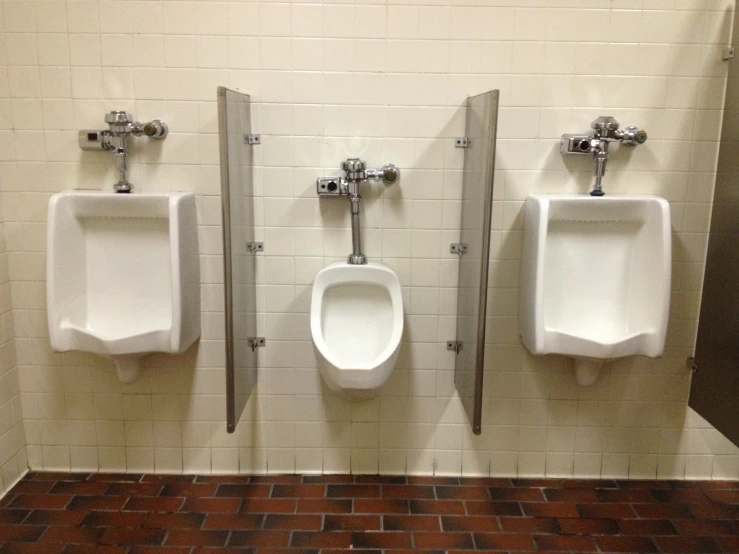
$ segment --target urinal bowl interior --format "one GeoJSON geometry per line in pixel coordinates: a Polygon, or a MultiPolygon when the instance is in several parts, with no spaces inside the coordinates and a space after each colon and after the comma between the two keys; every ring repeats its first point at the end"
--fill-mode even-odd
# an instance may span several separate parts
{"type": "Polygon", "coordinates": [[[351,282],[332,285],[325,290],[321,315],[321,327],[323,339],[331,355],[332,361],[341,367],[362,368],[374,368],[389,344],[393,329],[393,307],[389,292],[386,288],[371,283],[351,282]]]}
{"type": "Polygon", "coordinates": [[[643,332],[650,332],[661,314],[661,295],[654,293],[663,289],[662,245],[651,237],[655,236],[650,228],[654,222],[637,219],[607,220],[590,218],[574,220],[550,219],[545,250],[543,291],[543,315],[545,328],[605,345],[614,344],[643,332]]]}
{"type": "Polygon", "coordinates": [[[397,276],[388,268],[373,263],[355,269],[346,264],[334,264],[339,267],[329,266],[327,273],[317,275],[314,287],[311,310],[311,326],[314,343],[320,363],[320,371],[329,388],[343,396],[355,399],[373,397],[376,390],[386,382],[397,360],[402,332],[402,300],[397,276]],[[331,275],[332,267],[337,271],[331,275]]]}
{"type": "Polygon", "coordinates": [[[62,329],[78,329],[89,333],[91,340],[98,338],[105,341],[130,339],[145,333],[154,347],[159,342],[159,349],[166,349],[172,324],[173,307],[169,221],[165,218],[85,217],[78,219],[78,232],[82,235],[81,240],[75,241],[76,252],[70,246],[70,254],[84,266],[79,278],[64,283],[70,304],[60,323],[62,329]],[[146,268],[146,278],[142,279],[135,273],[136,269],[146,268]]]}

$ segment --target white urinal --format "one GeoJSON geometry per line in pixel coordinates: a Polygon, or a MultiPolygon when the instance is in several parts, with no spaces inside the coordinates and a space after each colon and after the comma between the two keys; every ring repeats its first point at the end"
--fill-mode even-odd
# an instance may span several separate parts
{"type": "Polygon", "coordinates": [[[142,356],[152,352],[183,353],[200,336],[199,260],[194,195],[187,193],[152,194],[125,194],[69,191],[57,194],[50,199],[48,216],[47,305],[49,331],[52,350],[63,352],[73,349],[113,357],[121,382],[130,383],[137,377],[142,356]]]}
{"type": "Polygon", "coordinates": [[[663,353],[668,319],[671,283],[671,231],[669,203],[660,197],[645,196],[533,195],[526,200],[520,307],[520,330],[523,343],[533,355],[558,354],[574,358],[578,384],[591,386],[597,379],[600,368],[606,361],[633,355],[657,357],[663,353]]]}
{"type": "Polygon", "coordinates": [[[330,265],[319,272],[314,281],[311,302],[311,330],[313,342],[320,359],[320,372],[330,388],[348,398],[364,398],[373,396],[378,388],[386,382],[397,360],[403,329],[403,309],[401,288],[398,276],[387,266],[372,262],[362,265],[352,265],[342,262],[330,265]]]}

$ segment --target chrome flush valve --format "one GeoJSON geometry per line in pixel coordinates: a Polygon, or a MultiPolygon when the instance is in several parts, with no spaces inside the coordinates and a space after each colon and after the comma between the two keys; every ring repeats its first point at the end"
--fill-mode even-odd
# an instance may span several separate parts
{"type": "Polygon", "coordinates": [[[340,164],[345,175],[339,176],[318,178],[316,184],[318,196],[347,196],[349,200],[352,230],[352,252],[347,259],[347,263],[354,265],[367,264],[367,258],[362,252],[360,221],[360,209],[361,203],[360,184],[364,181],[371,180],[378,181],[382,180],[387,184],[392,184],[398,181],[401,171],[393,164],[386,164],[377,169],[367,169],[364,161],[358,158],[349,158],[340,164]]]}
{"type": "Polygon", "coordinates": [[[591,125],[593,135],[584,135],[566,134],[562,136],[561,150],[564,155],[577,154],[591,154],[593,158],[593,174],[595,178],[594,187],[590,194],[594,196],[603,196],[602,180],[606,172],[607,162],[610,156],[609,147],[610,142],[620,142],[626,146],[632,147],[643,144],[647,141],[648,136],[646,131],[635,126],[630,126],[623,129],[619,129],[619,123],[615,118],[608,116],[602,116],[593,121],[591,125]]]}
{"type": "Polygon", "coordinates": [[[116,166],[120,174],[119,180],[114,186],[114,191],[122,193],[130,193],[133,185],[127,180],[127,163],[128,153],[127,140],[129,136],[139,137],[144,136],[157,140],[164,140],[168,134],[168,126],[163,120],[157,119],[145,123],[135,122],[131,114],[124,111],[112,111],[104,116],[104,121],[110,127],[106,130],[87,130],[79,131],[78,138],[80,148],[84,150],[103,150],[112,151],[114,155],[116,166]]]}

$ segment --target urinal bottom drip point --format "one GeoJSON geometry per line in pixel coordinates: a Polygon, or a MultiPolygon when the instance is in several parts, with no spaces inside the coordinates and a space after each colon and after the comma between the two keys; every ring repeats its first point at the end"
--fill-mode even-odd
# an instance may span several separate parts
{"type": "Polygon", "coordinates": [[[122,356],[113,358],[118,376],[120,380],[123,384],[132,384],[137,378],[140,370],[141,362],[141,358],[137,356],[122,356]]]}
{"type": "Polygon", "coordinates": [[[598,378],[601,369],[605,362],[605,360],[597,360],[577,358],[574,359],[576,380],[580,386],[590,386],[594,385],[598,378]]]}

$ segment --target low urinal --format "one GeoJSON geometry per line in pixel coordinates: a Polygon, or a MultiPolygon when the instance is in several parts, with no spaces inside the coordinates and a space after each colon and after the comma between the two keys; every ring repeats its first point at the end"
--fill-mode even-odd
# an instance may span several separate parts
{"type": "Polygon", "coordinates": [[[378,263],[355,265],[341,262],[330,265],[318,273],[313,284],[310,321],[312,338],[320,361],[320,371],[329,388],[347,398],[365,398],[373,396],[378,388],[386,382],[397,360],[403,329],[403,309],[401,289],[398,277],[389,267],[378,263]]]}
{"type": "Polygon", "coordinates": [[[191,193],[145,194],[125,194],[71,191],[56,194],[50,199],[48,216],[47,305],[49,332],[52,349],[60,352],[79,350],[111,357],[114,361],[121,381],[128,384],[137,378],[141,356],[154,352],[183,353],[200,336],[199,259],[194,197],[191,193]]]}
{"type": "Polygon", "coordinates": [[[558,354],[574,358],[578,384],[594,385],[603,363],[613,359],[636,355],[659,357],[664,349],[668,318],[671,283],[671,230],[669,204],[665,199],[649,196],[532,195],[526,200],[520,307],[520,331],[523,343],[533,355],[558,354]]]}

